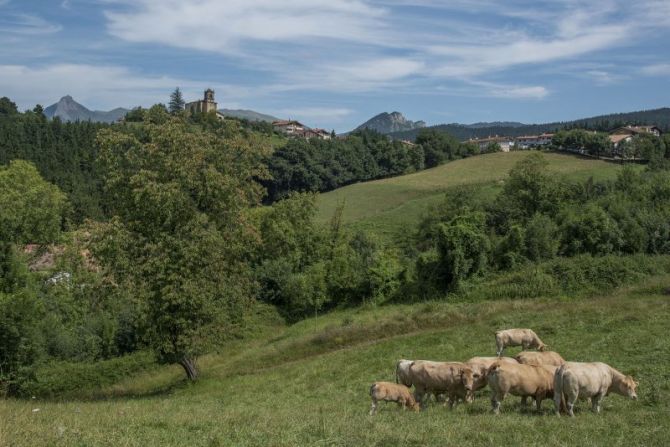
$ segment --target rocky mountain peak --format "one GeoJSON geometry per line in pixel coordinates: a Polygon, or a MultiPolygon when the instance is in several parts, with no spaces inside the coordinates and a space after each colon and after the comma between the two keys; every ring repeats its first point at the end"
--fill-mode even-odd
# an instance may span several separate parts
{"type": "Polygon", "coordinates": [[[390,113],[384,112],[377,115],[356,128],[356,130],[369,129],[385,134],[394,132],[410,130],[425,127],[427,124],[423,121],[416,121],[407,120],[402,113],[395,111],[390,113]]]}

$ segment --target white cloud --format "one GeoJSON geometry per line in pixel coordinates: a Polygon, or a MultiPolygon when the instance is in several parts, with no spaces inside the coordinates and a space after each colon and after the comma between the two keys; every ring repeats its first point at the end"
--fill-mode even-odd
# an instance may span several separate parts
{"type": "Polygon", "coordinates": [[[579,56],[599,50],[609,48],[625,39],[627,35],[625,27],[616,25],[591,28],[581,35],[563,39],[555,38],[550,40],[534,39],[530,37],[499,45],[485,46],[458,45],[446,46],[431,46],[428,51],[451,60],[449,64],[440,68],[436,71],[444,76],[459,77],[468,77],[495,71],[499,71],[522,64],[539,64],[579,56]]]}
{"type": "MultiPolygon", "coordinates": [[[[60,25],[49,22],[37,16],[28,14],[7,14],[0,18],[0,32],[15,35],[39,35],[56,33],[62,29],[60,25]]],[[[0,1],[0,7],[4,4],[0,1]]]]}
{"type": "Polygon", "coordinates": [[[548,95],[549,91],[543,86],[535,86],[513,85],[474,80],[469,82],[470,84],[477,87],[477,91],[470,94],[473,96],[482,96],[502,98],[513,99],[542,99],[548,95]]]}
{"type": "Polygon", "coordinates": [[[62,96],[69,94],[77,101],[92,109],[110,109],[116,107],[148,106],[158,102],[166,103],[172,90],[178,85],[184,93],[185,100],[199,99],[205,86],[213,87],[217,92],[218,97],[233,101],[237,98],[243,97],[251,92],[248,88],[217,83],[207,83],[185,79],[180,79],[168,76],[154,76],[138,74],[123,66],[102,66],[67,64],[57,64],[43,67],[30,67],[19,65],[0,65],[0,91],[11,92],[11,99],[18,103],[22,109],[32,108],[37,103],[47,106],[56,101],[62,96]]]}
{"type": "Polygon", "coordinates": [[[660,63],[646,66],[641,68],[640,71],[643,75],[652,76],[670,76],[670,63],[660,63]]]}
{"type": "Polygon", "coordinates": [[[366,41],[375,37],[375,31],[379,28],[378,21],[384,14],[384,10],[372,7],[359,0],[286,0],[282,1],[270,0],[206,0],[194,1],[172,0],[110,0],[111,4],[119,4],[122,9],[107,10],[105,14],[108,20],[108,30],[113,35],[132,42],[154,42],[173,46],[225,53],[235,53],[240,42],[251,41],[286,42],[284,50],[288,55],[299,46],[308,43],[309,39],[325,38],[349,41],[366,41]]]}
{"type": "Polygon", "coordinates": [[[612,73],[608,71],[596,69],[588,70],[583,74],[594,81],[596,85],[600,86],[604,86],[611,85],[626,79],[626,76],[619,74],[612,73]]]}
{"type": "Polygon", "coordinates": [[[398,84],[408,77],[420,75],[426,66],[423,62],[411,59],[399,58],[373,58],[366,60],[342,60],[335,62],[320,64],[303,69],[288,72],[284,73],[284,82],[269,88],[278,91],[307,90],[326,90],[346,92],[353,92],[372,91],[398,84]]]}

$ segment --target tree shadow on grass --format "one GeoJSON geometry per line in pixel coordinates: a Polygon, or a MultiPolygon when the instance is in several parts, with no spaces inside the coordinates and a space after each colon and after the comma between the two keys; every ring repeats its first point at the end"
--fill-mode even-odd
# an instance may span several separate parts
{"type": "MultiPolygon", "coordinates": [[[[99,402],[104,401],[137,400],[150,399],[160,397],[166,397],[171,395],[178,391],[197,386],[197,382],[191,382],[184,377],[170,378],[166,383],[140,390],[114,385],[98,389],[67,393],[60,395],[46,396],[38,397],[39,401],[50,403],[99,402]]],[[[25,397],[24,400],[30,400],[25,397]]]]}

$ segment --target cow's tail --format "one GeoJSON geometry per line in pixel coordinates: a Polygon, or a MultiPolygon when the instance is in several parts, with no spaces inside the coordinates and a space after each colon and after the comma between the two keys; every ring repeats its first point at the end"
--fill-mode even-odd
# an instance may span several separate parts
{"type": "Polygon", "coordinates": [[[563,365],[555,371],[554,376],[554,399],[555,411],[557,415],[561,415],[560,414],[561,409],[565,409],[565,400],[563,392],[563,365]]]}
{"type": "Polygon", "coordinates": [[[370,388],[369,391],[370,396],[372,396],[377,385],[376,383],[373,383],[370,388]]]}

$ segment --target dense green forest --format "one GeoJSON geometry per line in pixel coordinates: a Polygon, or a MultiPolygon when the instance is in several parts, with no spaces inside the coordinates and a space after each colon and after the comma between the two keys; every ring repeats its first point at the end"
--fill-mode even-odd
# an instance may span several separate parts
{"type": "MultiPolygon", "coordinates": [[[[670,128],[670,108],[661,108],[652,110],[604,115],[589,118],[563,122],[555,122],[543,124],[536,124],[508,126],[501,125],[497,126],[479,127],[468,126],[459,124],[445,124],[428,127],[431,129],[451,134],[460,141],[476,138],[483,138],[495,135],[516,137],[526,135],[535,135],[547,132],[555,132],[559,130],[568,130],[577,128],[601,131],[608,131],[624,125],[656,125],[666,133],[670,128]]],[[[415,141],[422,129],[416,129],[409,131],[397,132],[389,135],[394,139],[415,141]]]]}
{"type": "Polygon", "coordinates": [[[330,140],[291,140],[282,148],[274,152],[268,163],[271,178],[263,183],[268,189],[268,198],[271,202],[284,197],[292,192],[326,192],[353,183],[405,174],[431,167],[453,160],[481,153],[500,150],[500,146],[494,145],[481,152],[478,147],[471,144],[461,143],[447,133],[428,130],[421,133],[414,144],[391,140],[386,136],[372,130],[360,130],[349,134],[346,138],[330,140]]]}
{"type": "MultiPolygon", "coordinates": [[[[627,256],[670,254],[670,153],[661,139],[651,141],[651,161],[643,172],[624,166],[615,181],[571,181],[549,173],[546,161],[539,152],[532,152],[511,170],[500,192],[491,197],[476,194],[475,187],[454,190],[399,241],[380,240],[374,233],[352,230],[341,222],[342,208],[336,211],[328,224],[317,223],[314,191],[325,190],[355,181],[402,174],[477,153],[476,149],[434,129],[422,133],[416,146],[395,142],[373,132],[359,132],[342,141],[291,141],[274,152],[262,130],[248,127],[238,121],[170,113],[162,106],[136,111],[132,122],[112,126],[46,121],[39,109],[19,114],[9,100],[2,102],[0,125],[3,139],[0,188],[0,384],[6,393],[55,392],[64,386],[61,372],[134,353],[148,353],[158,362],[180,365],[190,380],[199,377],[198,358],[262,325],[264,310],[273,309],[289,324],[334,309],[391,303],[461,299],[480,282],[501,275],[518,273],[533,278],[535,287],[553,288],[559,278],[587,275],[605,283],[654,270],[652,261],[631,261],[627,256]],[[273,201],[272,206],[262,206],[265,196],[273,201]]],[[[582,138],[573,132],[564,138],[582,138]]]]}
{"type": "Polygon", "coordinates": [[[6,164],[12,160],[18,159],[29,160],[37,166],[42,176],[48,181],[55,184],[68,195],[71,209],[68,213],[68,218],[76,223],[81,223],[85,217],[100,218],[105,215],[102,199],[100,177],[96,164],[97,148],[94,142],[97,132],[108,125],[89,122],[63,123],[59,119],[47,120],[40,106],[31,111],[19,113],[15,105],[7,98],[0,98],[0,164],[6,164]]]}

